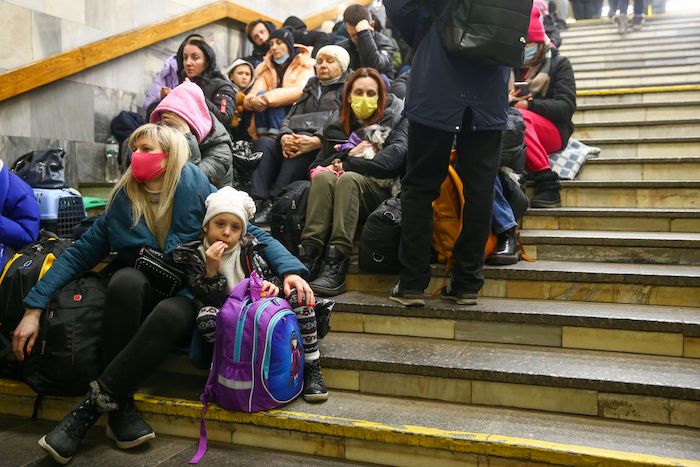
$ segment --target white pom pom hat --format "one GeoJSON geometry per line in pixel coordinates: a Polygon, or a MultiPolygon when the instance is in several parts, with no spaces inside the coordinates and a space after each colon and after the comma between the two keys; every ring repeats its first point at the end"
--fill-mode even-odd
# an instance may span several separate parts
{"type": "Polygon", "coordinates": [[[205,201],[206,213],[202,225],[203,227],[207,225],[210,220],[217,215],[223,213],[230,213],[235,215],[241,219],[243,226],[243,234],[247,233],[247,226],[248,222],[254,215],[256,211],[255,204],[252,198],[245,192],[237,190],[231,187],[223,187],[218,191],[209,195],[205,201]]]}

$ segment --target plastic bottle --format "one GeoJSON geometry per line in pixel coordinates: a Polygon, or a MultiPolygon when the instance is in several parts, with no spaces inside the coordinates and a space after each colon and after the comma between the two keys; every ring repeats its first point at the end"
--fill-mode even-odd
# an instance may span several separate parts
{"type": "Polygon", "coordinates": [[[117,140],[113,135],[110,135],[106,142],[105,149],[106,162],[105,169],[105,181],[109,183],[114,183],[118,181],[120,177],[120,173],[118,161],[119,147],[117,140]]]}

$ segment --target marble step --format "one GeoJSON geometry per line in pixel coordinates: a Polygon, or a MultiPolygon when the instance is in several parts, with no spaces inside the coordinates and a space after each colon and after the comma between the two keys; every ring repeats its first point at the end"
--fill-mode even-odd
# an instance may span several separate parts
{"type": "Polygon", "coordinates": [[[573,117],[574,124],[595,123],[603,124],[612,123],[658,121],[664,121],[669,122],[691,120],[700,115],[700,101],[692,101],[678,102],[674,102],[650,104],[641,103],[631,104],[586,104],[578,105],[573,117]]]}
{"type": "Polygon", "coordinates": [[[612,139],[586,139],[582,140],[585,144],[601,148],[600,157],[607,158],[638,158],[642,159],[655,158],[665,158],[676,159],[680,157],[686,157],[700,154],[700,134],[695,136],[668,138],[663,137],[657,138],[647,138],[647,137],[624,139],[620,138],[612,139]]]}
{"type": "Polygon", "coordinates": [[[580,140],[599,140],[642,139],[663,138],[668,139],[677,138],[696,137],[700,136],[700,115],[696,115],[694,118],[670,122],[665,120],[629,121],[614,122],[614,121],[590,123],[580,123],[575,126],[573,137],[580,140]]]}
{"type": "Polygon", "coordinates": [[[577,91],[624,88],[634,88],[687,85],[698,85],[698,77],[696,72],[686,72],[686,73],[655,75],[648,75],[628,76],[604,78],[582,78],[576,77],[576,83],[577,91]]]}
{"type": "MultiPolygon", "coordinates": [[[[415,466],[436,465],[452,467],[476,466],[609,465],[629,466],[652,463],[659,466],[696,465],[700,455],[700,447],[695,443],[700,431],[687,425],[697,425],[689,402],[676,403],[665,410],[668,420],[683,427],[625,421],[629,404],[604,403],[602,408],[610,417],[605,418],[449,402],[456,396],[440,388],[440,381],[418,376],[415,385],[402,387],[407,397],[384,396],[333,390],[328,401],[321,404],[309,404],[300,399],[278,409],[254,414],[236,413],[212,406],[207,413],[207,425],[210,441],[232,443],[236,446],[251,446],[326,459],[337,459],[365,464],[415,466]],[[428,390],[442,392],[439,400],[425,400],[428,390]]],[[[155,429],[158,434],[197,439],[202,408],[197,396],[202,384],[190,384],[180,376],[135,394],[136,403],[144,417],[155,429]]],[[[0,385],[0,410],[6,413],[29,417],[35,396],[26,386],[9,382],[0,385]]],[[[40,412],[41,419],[56,421],[70,408],[71,400],[47,396],[40,412]]],[[[13,433],[6,438],[19,445],[18,436],[13,433]]],[[[239,465],[233,457],[225,460],[226,465],[239,465]]],[[[263,461],[275,465],[272,456],[263,461]]],[[[80,465],[80,454],[73,462],[80,465]]]]}
{"type": "Polygon", "coordinates": [[[661,209],[639,208],[611,208],[605,207],[587,208],[560,207],[562,208],[537,209],[529,208],[523,220],[523,229],[575,230],[659,232],[688,232],[695,233],[700,232],[700,209],[661,209]]]}
{"type": "MultiPolygon", "coordinates": [[[[562,181],[560,193],[563,206],[572,207],[605,207],[628,208],[678,208],[695,209],[700,208],[700,181],[639,181],[617,180],[615,181],[562,181]]],[[[531,198],[535,191],[530,188],[528,193],[531,198]]]]}
{"type": "Polygon", "coordinates": [[[622,66],[628,66],[633,63],[654,62],[666,60],[673,61],[693,61],[700,55],[700,51],[694,50],[683,49],[674,51],[670,50],[655,51],[636,51],[632,55],[622,57],[619,55],[601,55],[597,56],[593,55],[586,56],[570,57],[567,55],[575,68],[582,67],[589,67],[593,69],[622,66]]]}
{"type": "MultiPolygon", "coordinates": [[[[486,280],[480,293],[482,297],[591,302],[700,307],[700,266],[560,261],[539,260],[532,262],[523,261],[511,266],[484,266],[483,273],[486,280]]],[[[352,262],[346,280],[348,290],[355,291],[386,294],[398,281],[398,275],[366,273],[360,270],[356,262],[352,262]]],[[[432,268],[432,277],[426,293],[435,293],[449,281],[442,264],[434,264],[432,268]]]]}
{"type": "Polygon", "coordinates": [[[581,73],[586,72],[602,71],[646,69],[651,72],[654,68],[673,67],[695,65],[700,63],[700,51],[684,51],[683,55],[676,57],[672,57],[662,53],[660,58],[647,59],[632,57],[627,60],[592,60],[588,63],[579,61],[572,62],[576,77],[579,77],[581,73]]]}
{"type": "MultiPolygon", "coordinates": [[[[606,35],[612,31],[616,31],[614,24],[610,19],[602,18],[597,24],[588,24],[584,25],[579,22],[571,23],[568,28],[561,32],[562,38],[584,37],[606,35]]],[[[696,15],[688,15],[667,17],[654,15],[650,17],[645,18],[645,26],[648,25],[650,29],[657,30],[682,29],[688,27],[693,27],[700,22],[700,18],[696,15]]]]}
{"type": "Polygon", "coordinates": [[[678,56],[679,51],[686,49],[694,50],[699,42],[700,44],[700,38],[689,37],[684,39],[672,38],[663,38],[655,40],[651,43],[647,40],[631,42],[620,44],[613,42],[603,47],[591,47],[587,45],[579,45],[567,48],[567,44],[563,44],[561,51],[562,54],[574,62],[580,57],[592,58],[596,56],[625,58],[639,54],[650,53],[666,52],[671,56],[678,56]]]}
{"type": "MultiPolygon", "coordinates": [[[[198,449],[198,441],[192,437],[164,435],[159,429],[156,437],[145,446],[134,450],[124,450],[116,449],[113,442],[105,438],[105,426],[97,426],[89,430],[76,456],[71,462],[70,466],[126,466],[130,465],[171,467],[186,465],[198,449]]],[[[206,455],[202,461],[202,465],[224,465],[245,466],[269,464],[278,467],[290,467],[302,465],[312,467],[357,466],[354,462],[338,459],[322,458],[311,453],[305,454],[275,450],[264,447],[252,447],[221,442],[208,442],[206,455]]],[[[37,442],[41,437],[55,427],[56,422],[43,420],[33,422],[27,417],[0,415],[0,435],[4,442],[0,444],[0,458],[4,459],[3,464],[8,466],[45,465],[56,465],[37,442]]],[[[186,420],[181,418],[180,423],[186,420]]]]}
{"type": "Polygon", "coordinates": [[[700,35],[700,27],[674,28],[658,29],[654,27],[650,27],[644,28],[640,31],[631,31],[626,34],[622,35],[617,32],[615,28],[611,26],[610,30],[606,34],[590,35],[583,35],[579,37],[570,37],[562,38],[562,52],[565,56],[568,51],[583,47],[605,48],[609,45],[621,47],[663,42],[681,44],[686,41],[697,39],[700,35]]]}
{"type": "Polygon", "coordinates": [[[578,175],[577,180],[585,181],[590,180],[678,180],[684,178],[691,180],[700,180],[700,156],[690,156],[675,158],[592,158],[587,160],[578,175]]]}
{"type": "Polygon", "coordinates": [[[676,404],[700,408],[700,360],[658,356],[509,344],[452,341],[439,339],[334,332],[326,337],[321,344],[322,361],[329,385],[336,388],[389,396],[404,396],[421,397],[421,391],[413,391],[414,386],[422,387],[425,399],[440,399],[438,394],[443,391],[458,399],[453,402],[586,415],[606,418],[604,407],[608,404],[636,406],[635,421],[661,424],[672,423],[666,412],[657,417],[657,409],[676,404]]]}
{"type": "Polygon", "coordinates": [[[700,101],[700,85],[695,86],[683,87],[679,88],[674,87],[655,89],[654,90],[644,89],[608,90],[604,92],[597,92],[591,91],[577,94],[577,105],[585,107],[589,105],[596,106],[618,106],[622,107],[643,104],[664,105],[679,103],[696,102],[700,101]]]}
{"type": "Polygon", "coordinates": [[[580,80],[603,79],[642,77],[651,77],[672,76],[688,74],[696,74],[700,69],[700,64],[697,62],[691,64],[671,65],[656,66],[654,67],[641,66],[617,69],[583,70],[580,71],[575,69],[575,76],[577,84],[580,80]]]}
{"type": "Polygon", "coordinates": [[[426,307],[404,307],[388,299],[386,294],[372,294],[352,291],[335,297],[336,304],[331,319],[332,332],[344,332],[419,337],[464,341],[529,345],[695,358],[700,358],[700,310],[692,308],[642,305],[602,304],[571,301],[565,302],[547,300],[503,299],[482,297],[475,306],[461,306],[436,298],[426,299],[426,307]]]}
{"type": "Polygon", "coordinates": [[[554,261],[582,261],[648,264],[671,264],[700,266],[700,233],[643,232],[572,230],[534,230],[528,229],[521,232],[521,238],[528,256],[532,259],[554,261]]]}

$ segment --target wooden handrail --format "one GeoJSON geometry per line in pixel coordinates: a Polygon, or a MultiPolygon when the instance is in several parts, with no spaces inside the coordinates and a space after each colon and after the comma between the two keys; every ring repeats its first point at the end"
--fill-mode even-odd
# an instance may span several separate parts
{"type": "MultiPolygon", "coordinates": [[[[223,0],[182,14],[173,18],[118,34],[38,61],[4,73],[0,75],[0,102],[23,93],[69,76],[188,31],[222,20],[227,19],[245,24],[257,18],[262,18],[280,26],[280,22],[268,16],[227,0],[223,0]]],[[[312,29],[318,27],[323,21],[337,17],[338,11],[336,7],[309,18],[308,27],[312,29]]],[[[369,4],[372,0],[360,0],[355,3],[369,4]]]]}

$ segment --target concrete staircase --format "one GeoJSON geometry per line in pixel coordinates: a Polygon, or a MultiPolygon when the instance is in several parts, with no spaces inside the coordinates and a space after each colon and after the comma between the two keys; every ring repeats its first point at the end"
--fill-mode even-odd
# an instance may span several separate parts
{"type": "MultiPolygon", "coordinates": [[[[588,161],[577,181],[562,183],[562,208],[527,211],[521,234],[527,253],[537,261],[484,270],[487,281],[477,306],[459,307],[432,298],[425,308],[402,308],[385,297],[397,277],[366,274],[353,265],[347,282],[351,291],[339,297],[332,321],[333,331],[322,342],[323,366],[332,397],[324,404],[311,405],[299,400],[280,409],[258,414],[229,413],[215,407],[207,414],[210,440],[359,462],[392,465],[700,465],[700,114],[700,53],[700,16],[669,16],[650,19],[641,31],[618,36],[609,22],[574,26],[565,33],[562,53],[571,58],[580,87],[575,138],[604,149],[599,158],[588,161]]],[[[183,357],[173,356],[137,397],[138,404],[159,433],[192,438],[198,436],[201,406],[196,400],[204,378],[183,357]]],[[[34,393],[21,383],[0,380],[0,412],[23,416],[31,413],[34,393]]],[[[68,409],[70,400],[48,397],[40,413],[42,418],[55,421],[68,409]]],[[[443,268],[435,265],[431,290],[436,290],[446,279],[443,268]]]]}

